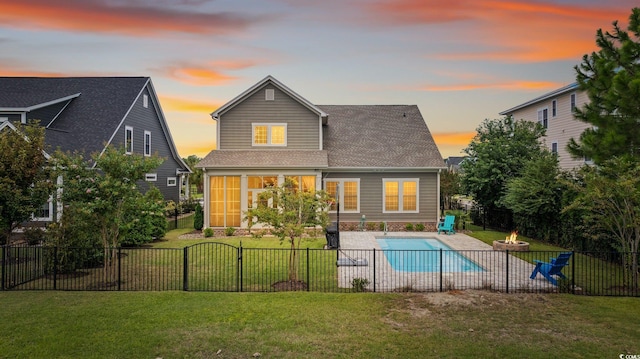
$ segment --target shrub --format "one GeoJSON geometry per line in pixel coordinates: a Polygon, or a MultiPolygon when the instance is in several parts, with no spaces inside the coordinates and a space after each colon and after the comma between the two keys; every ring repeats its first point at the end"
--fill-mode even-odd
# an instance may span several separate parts
{"type": "Polygon", "coordinates": [[[369,284],[370,283],[368,279],[364,278],[356,277],[357,278],[353,278],[351,284],[352,284],[352,288],[357,292],[364,292],[369,284]]]}
{"type": "Polygon", "coordinates": [[[235,233],[236,229],[233,227],[229,227],[225,228],[225,235],[228,236],[233,236],[235,233]]]}
{"type": "Polygon", "coordinates": [[[379,229],[380,231],[384,231],[385,227],[385,226],[384,222],[380,222],[379,225],[379,229]]]}
{"type": "Polygon", "coordinates": [[[369,231],[371,231],[375,230],[376,224],[372,222],[368,222],[366,225],[366,229],[369,231]]]}
{"type": "Polygon", "coordinates": [[[406,231],[413,231],[414,229],[414,227],[412,223],[407,223],[405,226],[406,231]]]}
{"type": "Polygon", "coordinates": [[[170,200],[166,202],[165,207],[165,215],[166,217],[170,217],[175,216],[175,211],[177,207],[175,202],[172,200],[170,200]]]}
{"type": "Polygon", "coordinates": [[[195,208],[194,221],[194,229],[197,230],[202,230],[202,229],[204,225],[204,219],[203,210],[200,204],[198,203],[195,208]]]}
{"type": "Polygon", "coordinates": [[[214,230],[211,228],[205,228],[203,232],[205,237],[212,237],[214,234],[214,230]]]}
{"type": "Polygon", "coordinates": [[[424,231],[425,227],[426,226],[422,223],[417,223],[415,226],[415,230],[420,232],[424,231]]]}
{"type": "Polygon", "coordinates": [[[40,244],[44,242],[46,238],[46,234],[44,230],[42,228],[38,227],[27,227],[24,231],[24,236],[27,241],[29,245],[36,245],[40,244]]]}

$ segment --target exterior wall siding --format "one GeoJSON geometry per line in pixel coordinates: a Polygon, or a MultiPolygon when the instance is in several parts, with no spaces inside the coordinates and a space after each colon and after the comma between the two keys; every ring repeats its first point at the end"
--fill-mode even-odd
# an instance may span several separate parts
{"type": "MultiPolygon", "coordinates": [[[[358,222],[364,213],[367,222],[379,222],[383,221],[396,222],[437,222],[438,218],[437,177],[437,172],[410,172],[402,173],[372,172],[350,173],[334,173],[324,176],[323,180],[342,178],[360,178],[360,213],[340,213],[340,221],[347,221],[358,222]],[[383,178],[419,178],[419,213],[383,213],[383,178]]],[[[331,218],[335,220],[336,215],[332,213],[331,218]]]]}
{"type": "MultiPolygon", "coordinates": [[[[177,203],[180,199],[180,189],[179,182],[180,178],[176,174],[176,170],[182,166],[173,158],[167,139],[164,133],[157,113],[154,106],[154,99],[146,89],[143,93],[149,96],[149,104],[148,108],[143,107],[143,96],[140,96],[132,108],[122,125],[118,130],[113,140],[113,144],[119,147],[124,146],[125,132],[126,125],[133,127],[133,152],[137,154],[144,154],[144,131],[151,131],[151,154],[160,156],[164,161],[159,168],[154,171],[157,173],[157,181],[150,183],[159,189],[163,195],[165,200],[172,200],[177,203]],[[167,177],[176,177],[176,186],[167,187],[167,177]]],[[[140,184],[142,189],[145,190],[149,188],[148,184],[144,182],[140,184]]]]}
{"type": "Polygon", "coordinates": [[[293,149],[297,150],[304,149],[316,150],[320,148],[319,140],[320,134],[319,116],[277,88],[270,84],[259,89],[253,94],[233,108],[221,115],[219,122],[220,137],[219,149],[232,149],[236,150],[257,149],[264,151],[272,150],[293,149]],[[287,123],[287,147],[273,146],[252,147],[252,123],[287,123]],[[274,89],[274,101],[265,101],[265,89],[274,89]]]}
{"type": "Polygon", "coordinates": [[[538,122],[537,115],[538,110],[548,108],[548,127],[543,141],[550,151],[553,143],[557,143],[558,149],[558,157],[560,168],[569,170],[581,166],[585,163],[584,159],[573,159],[567,150],[567,146],[571,138],[578,140],[581,134],[589,125],[575,119],[572,113],[570,105],[570,94],[576,93],[576,106],[581,107],[588,102],[588,98],[584,92],[578,91],[561,94],[557,97],[548,99],[531,105],[517,111],[512,114],[514,119],[522,119],[534,122],[538,122]],[[557,100],[557,112],[555,118],[552,113],[552,104],[553,100],[557,100]]]}

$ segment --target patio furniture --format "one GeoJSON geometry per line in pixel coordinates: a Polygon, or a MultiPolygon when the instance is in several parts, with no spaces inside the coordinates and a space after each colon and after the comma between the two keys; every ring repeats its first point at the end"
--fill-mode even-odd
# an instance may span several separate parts
{"type": "Polygon", "coordinates": [[[455,216],[453,215],[446,215],[445,218],[444,222],[439,223],[438,226],[437,231],[439,235],[441,231],[442,231],[448,234],[456,233],[455,232],[454,228],[455,224],[455,216]]]}
{"type": "Polygon", "coordinates": [[[550,262],[544,262],[535,260],[536,266],[533,271],[530,277],[531,279],[535,279],[538,273],[542,275],[550,282],[557,287],[557,280],[552,276],[556,276],[564,279],[568,278],[560,271],[567,265],[572,253],[567,251],[566,253],[562,253],[556,258],[551,258],[550,262]]]}

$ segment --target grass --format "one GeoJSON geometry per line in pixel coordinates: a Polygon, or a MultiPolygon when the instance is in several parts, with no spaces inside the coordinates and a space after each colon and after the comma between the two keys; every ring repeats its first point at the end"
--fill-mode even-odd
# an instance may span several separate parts
{"type": "Polygon", "coordinates": [[[407,293],[400,294],[278,293],[102,292],[21,292],[0,292],[3,309],[0,313],[0,358],[249,358],[256,352],[267,358],[378,358],[385,357],[421,358],[428,357],[451,358],[515,357],[536,358],[562,357],[575,358],[617,357],[621,354],[640,354],[640,328],[636,322],[640,312],[637,299],[562,295],[502,294],[475,291],[425,294],[407,293]]]}

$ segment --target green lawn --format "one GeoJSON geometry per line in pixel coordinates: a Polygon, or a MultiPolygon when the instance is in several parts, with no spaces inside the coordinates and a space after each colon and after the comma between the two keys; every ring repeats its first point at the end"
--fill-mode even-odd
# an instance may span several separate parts
{"type": "Polygon", "coordinates": [[[110,292],[57,292],[20,291],[0,293],[0,338],[0,358],[251,358],[256,352],[265,358],[507,358],[616,358],[621,354],[640,354],[640,328],[637,324],[640,311],[637,298],[591,297],[566,295],[504,294],[475,291],[421,294],[417,293],[388,294],[368,293],[355,294],[290,292],[282,293],[110,292]]]}

